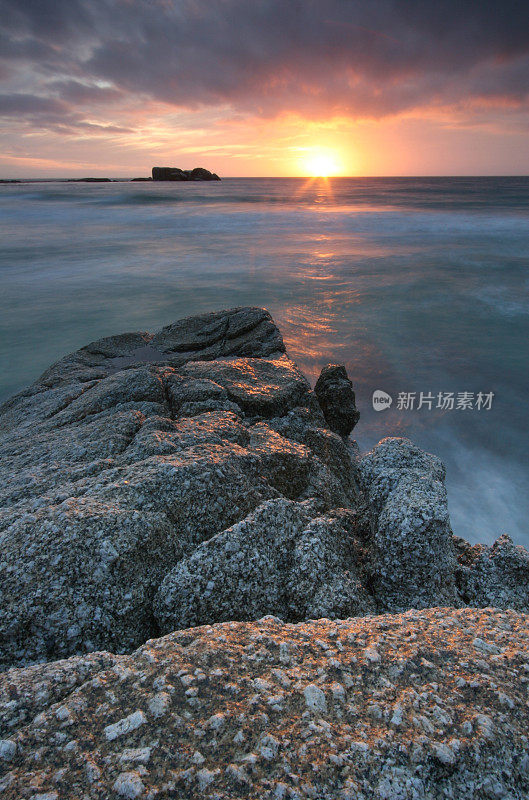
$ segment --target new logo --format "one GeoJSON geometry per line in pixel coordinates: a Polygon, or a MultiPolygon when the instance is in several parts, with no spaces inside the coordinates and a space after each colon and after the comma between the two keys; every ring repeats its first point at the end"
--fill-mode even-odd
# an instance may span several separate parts
{"type": "Polygon", "coordinates": [[[392,403],[392,397],[384,391],[380,390],[373,391],[372,401],[373,409],[376,411],[382,411],[390,407],[392,403]]]}

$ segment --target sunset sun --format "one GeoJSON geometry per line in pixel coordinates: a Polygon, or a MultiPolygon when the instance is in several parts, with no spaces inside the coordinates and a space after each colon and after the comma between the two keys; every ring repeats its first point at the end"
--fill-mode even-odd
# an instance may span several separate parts
{"type": "Polygon", "coordinates": [[[338,159],[336,155],[333,151],[327,150],[315,149],[306,155],[303,161],[303,168],[307,175],[314,177],[328,177],[336,175],[340,172],[340,167],[338,159]]]}

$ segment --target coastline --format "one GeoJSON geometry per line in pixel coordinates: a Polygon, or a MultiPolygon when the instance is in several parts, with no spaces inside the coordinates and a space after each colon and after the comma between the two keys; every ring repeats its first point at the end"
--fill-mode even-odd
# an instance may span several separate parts
{"type": "Polygon", "coordinates": [[[432,787],[464,799],[502,790],[520,798],[528,787],[526,760],[528,709],[521,693],[527,647],[529,554],[503,536],[491,547],[469,544],[451,535],[442,462],[401,438],[386,438],[364,456],[349,435],[359,420],[353,387],[343,366],[324,368],[314,391],[287,354],[279,330],[265,309],[238,308],[181,320],[155,333],[128,333],[99,340],[65,357],[0,408],[3,487],[0,636],[4,672],[0,674],[0,787],[5,798],[17,799],[38,785],[40,797],[163,796],[227,798],[240,795],[278,798],[426,797],[432,787]]]}
{"type": "Polygon", "coordinates": [[[1,612],[4,628],[12,633],[2,644],[0,662],[7,666],[64,657],[97,649],[132,650],[156,632],[235,619],[255,619],[270,613],[292,622],[317,617],[344,617],[446,605],[511,608],[528,612],[529,553],[503,535],[492,545],[471,545],[451,533],[442,461],[403,438],[386,438],[364,455],[349,435],[359,420],[353,388],[344,367],[324,368],[314,390],[287,355],[281,334],[266,309],[239,308],[179,320],[156,333],[128,333],[97,341],[53,364],[35,383],[0,406],[4,530],[8,531],[0,575],[7,600],[1,612]],[[85,558],[87,571],[72,582],[69,570],[85,558]],[[280,553],[290,553],[284,567],[280,553]]]}
{"type": "Polygon", "coordinates": [[[154,334],[138,332],[101,339],[53,364],[38,381],[0,407],[2,454],[11,479],[4,480],[1,628],[4,671],[0,676],[0,753],[8,769],[2,784],[5,798],[19,797],[30,780],[53,794],[54,771],[32,765],[35,743],[46,739],[46,763],[56,764],[60,784],[132,798],[149,791],[179,791],[181,797],[229,797],[235,783],[263,796],[295,796],[303,782],[321,797],[352,796],[377,785],[380,798],[437,781],[463,798],[476,796],[488,780],[521,792],[528,778],[515,766],[507,781],[504,763],[517,764],[525,747],[526,704],[518,696],[528,611],[529,554],[503,536],[491,547],[467,544],[451,535],[442,463],[405,439],[387,438],[363,456],[349,435],[359,419],[353,389],[343,367],[324,370],[314,392],[286,353],[281,334],[265,309],[239,308],[181,320],[154,334]],[[484,681],[502,687],[500,694],[459,699],[475,660],[484,681]],[[412,698],[435,678],[437,705],[419,710],[412,698]],[[222,691],[226,658],[230,664],[231,700],[222,691]],[[99,696],[99,686],[115,685],[111,707],[99,696]],[[488,764],[486,777],[476,766],[475,752],[488,764]],[[194,746],[189,724],[205,731],[194,746]],[[290,779],[279,766],[294,757],[290,779]],[[161,735],[177,752],[158,749],[161,735]],[[416,777],[418,755],[428,771],[416,777]],[[80,710],[88,706],[96,712],[87,720],[80,710]],[[84,746],[63,747],[80,736],[84,746]]]}

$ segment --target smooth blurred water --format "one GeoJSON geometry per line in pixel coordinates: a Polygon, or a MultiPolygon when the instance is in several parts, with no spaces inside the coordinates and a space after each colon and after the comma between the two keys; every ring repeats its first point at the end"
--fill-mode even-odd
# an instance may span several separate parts
{"type": "Polygon", "coordinates": [[[94,339],[124,331],[156,329],[182,316],[245,304],[267,306],[282,329],[288,350],[313,382],[324,363],[343,361],[353,379],[362,416],[354,434],[363,450],[385,435],[406,435],[445,460],[453,531],[473,541],[491,541],[504,531],[529,547],[528,441],[529,259],[529,178],[409,179],[341,179],[306,181],[294,179],[228,179],[218,183],[181,184],[153,183],[72,184],[59,182],[0,185],[0,364],[0,401],[31,382],[54,360],[94,339]],[[491,411],[400,411],[395,407],[398,392],[495,392],[491,411]],[[382,389],[396,398],[390,410],[374,412],[370,403],[373,390],[382,389]]]}

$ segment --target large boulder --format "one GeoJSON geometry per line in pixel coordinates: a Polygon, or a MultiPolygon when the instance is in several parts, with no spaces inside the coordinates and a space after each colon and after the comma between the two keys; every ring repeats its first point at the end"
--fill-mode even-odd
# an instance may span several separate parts
{"type": "Polygon", "coordinates": [[[202,544],[239,522],[267,500],[286,498],[300,504],[309,499],[319,504],[315,517],[332,508],[354,507],[358,494],[353,465],[341,440],[326,428],[324,418],[305,378],[285,354],[281,335],[266,311],[247,308],[196,317],[170,325],[157,334],[135,333],[102,339],[65,358],[48,369],[35,384],[10,400],[0,410],[1,498],[0,523],[0,664],[26,663],[109,647],[119,652],[130,650],[158,631],[152,600],[165,576],[202,544]]]}
{"type": "Polygon", "coordinates": [[[2,800],[60,800],[64,798],[168,798],[226,800],[233,798],[348,800],[489,800],[493,798],[523,800],[529,796],[527,670],[527,615],[488,609],[431,609],[399,615],[287,624],[273,618],[188,629],[148,642],[131,655],[117,657],[104,653],[23,669],[13,669],[0,676],[0,789],[2,800]]]}
{"type": "Polygon", "coordinates": [[[99,340],[55,363],[35,383],[0,407],[0,668],[106,649],[127,653],[150,637],[178,627],[236,619],[249,620],[270,613],[292,622],[321,616],[331,618],[442,605],[489,604],[527,610],[528,553],[503,539],[491,549],[459,545],[450,531],[442,462],[403,439],[386,439],[362,458],[346,434],[355,414],[350,382],[343,367],[331,367],[317,396],[286,352],[279,330],[264,309],[241,308],[183,319],[155,333],[130,333],[99,340]]]}
{"type": "Polygon", "coordinates": [[[373,588],[381,610],[390,611],[458,604],[454,575],[456,562],[444,483],[445,469],[438,458],[423,451],[405,438],[385,438],[360,461],[360,480],[365,492],[372,533],[372,564],[373,588]]]}

